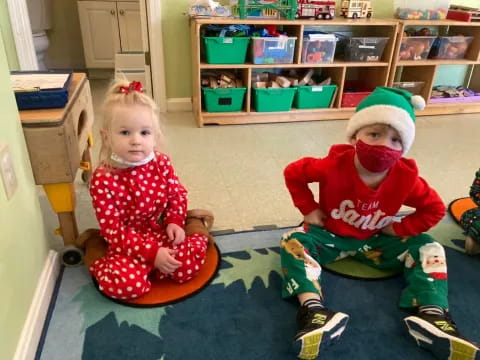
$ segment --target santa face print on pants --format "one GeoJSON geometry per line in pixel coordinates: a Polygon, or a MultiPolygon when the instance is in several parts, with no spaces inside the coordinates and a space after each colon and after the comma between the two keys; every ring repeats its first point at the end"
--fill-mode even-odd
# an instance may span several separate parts
{"type": "Polygon", "coordinates": [[[444,250],[443,246],[437,243],[430,243],[420,247],[419,252],[421,264],[423,270],[426,274],[431,276],[435,280],[447,280],[447,271],[445,250],[444,250]]]}

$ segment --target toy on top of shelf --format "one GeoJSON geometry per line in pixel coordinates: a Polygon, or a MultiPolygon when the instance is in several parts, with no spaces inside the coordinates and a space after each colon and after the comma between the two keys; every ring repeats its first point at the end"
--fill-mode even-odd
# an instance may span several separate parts
{"type": "Polygon", "coordinates": [[[394,9],[396,9],[395,15],[397,18],[411,20],[440,20],[445,19],[448,11],[450,0],[434,0],[436,1],[428,0],[394,0],[394,9]]]}
{"type": "Polygon", "coordinates": [[[247,17],[266,18],[281,18],[282,16],[290,20],[294,20],[297,9],[297,0],[230,0],[230,6],[233,14],[241,19],[246,19],[247,17]]]}
{"type": "Polygon", "coordinates": [[[231,17],[231,12],[229,8],[218,3],[212,0],[195,0],[190,6],[187,14],[192,17],[231,17]]]}
{"type": "Polygon", "coordinates": [[[313,0],[297,0],[297,11],[294,18],[308,18],[325,19],[329,20],[334,18],[335,14],[335,1],[313,0]]]}
{"type": "Polygon", "coordinates": [[[372,18],[373,11],[370,0],[343,0],[341,8],[341,15],[346,18],[354,18],[352,19],[361,18],[372,18]]]}
{"type": "Polygon", "coordinates": [[[447,19],[457,20],[464,21],[480,21],[480,7],[475,8],[459,5],[451,4],[447,14],[447,19]]]}

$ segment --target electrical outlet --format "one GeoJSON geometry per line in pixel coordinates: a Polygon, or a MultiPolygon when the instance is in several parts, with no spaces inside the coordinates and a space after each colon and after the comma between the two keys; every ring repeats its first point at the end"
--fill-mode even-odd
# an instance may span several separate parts
{"type": "Polygon", "coordinates": [[[12,197],[18,186],[17,178],[16,176],[14,167],[11,155],[6,144],[0,144],[0,171],[3,182],[3,184],[7,198],[8,200],[12,197]]]}

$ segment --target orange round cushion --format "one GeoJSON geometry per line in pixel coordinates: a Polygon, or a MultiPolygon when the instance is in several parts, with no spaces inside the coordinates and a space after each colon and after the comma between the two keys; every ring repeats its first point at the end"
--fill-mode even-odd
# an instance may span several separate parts
{"type": "Polygon", "coordinates": [[[460,198],[452,201],[449,205],[448,210],[451,215],[456,221],[456,222],[460,224],[460,220],[462,216],[466,211],[478,207],[470,197],[463,197],[465,198],[460,198]]]}
{"type": "MultiPolygon", "coordinates": [[[[165,279],[159,280],[152,277],[152,288],[148,293],[139,298],[127,300],[110,299],[113,301],[121,303],[128,306],[141,307],[145,307],[162,306],[179,301],[185,298],[193,295],[208,285],[213,278],[217,273],[221,258],[220,251],[214,243],[210,242],[207,249],[206,260],[200,271],[193,279],[181,284],[170,279],[165,279]]],[[[86,243],[84,262],[88,269],[98,259],[105,256],[107,248],[105,241],[100,237],[90,238],[86,243]]]]}

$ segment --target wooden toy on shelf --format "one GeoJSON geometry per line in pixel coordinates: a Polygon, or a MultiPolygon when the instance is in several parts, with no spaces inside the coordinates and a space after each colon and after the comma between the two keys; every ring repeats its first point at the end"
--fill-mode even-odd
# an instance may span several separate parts
{"type": "Polygon", "coordinates": [[[341,8],[341,15],[346,18],[354,18],[352,19],[361,18],[372,18],[373,11],[370,0],[343,0],[341,8]]]}

